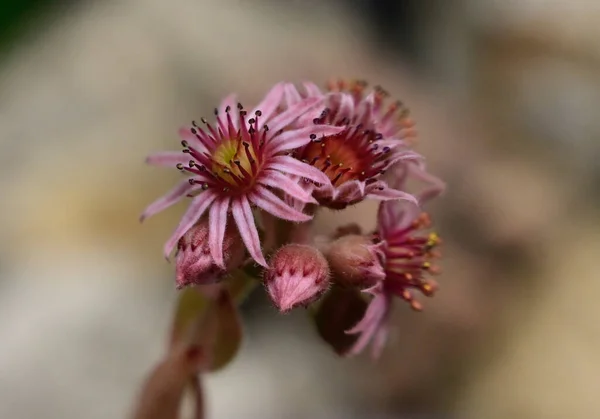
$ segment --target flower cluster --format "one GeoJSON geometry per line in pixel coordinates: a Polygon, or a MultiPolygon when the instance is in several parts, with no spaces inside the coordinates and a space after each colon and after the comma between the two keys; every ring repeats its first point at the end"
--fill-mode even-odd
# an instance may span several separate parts
{"type": "Polygon", "coordinates": [[[430,277],[439,270],[433,265],[441,239],[434,233],[425,232],[430,226],[430,217],[421,210],[423,205],[444,190],[444,183],[427,172],[423,157],[413,149],[414,124],[401,102],[388,103],[388,94],[379,87],[371,89],[362,81],[334,81],[323,91],[310,82],[299,86],[290,83],[278,83],[253,110],[247,111],[232,94],[224,100],[211,119],[203,118],[180,130],[182,150],[178,152],[159,152],[148,157],[147,163],[176,168],[186,177],[169,192],[150,205],[141,216],[143,220],[186,198],[190,198],[187,210],[163,249],[167,260],[176,248],[176,284],[179,289],[191,286],[209,289],[217,284],[226,287],[231,278],[242,275],[250,281],[262,282],[274,305],[283,313],[300,306],[312,308],[320,335],[342,355],[356,355],[372,342],[373,356],[380,354],[385,342],[393,299],[405,300],[415,310],[422,309],[413,292],[431,296],[438,286],[430,277]],[[364,200],[380,200],[376,230],[365,235],[357,225],[344,226],[331,236],[313,235],[310,229],[312,219],[320,208],[341,210],[364,200]],[[426,188],[414,194],[406,191],[410,179],[425,182],[426,188]]]}

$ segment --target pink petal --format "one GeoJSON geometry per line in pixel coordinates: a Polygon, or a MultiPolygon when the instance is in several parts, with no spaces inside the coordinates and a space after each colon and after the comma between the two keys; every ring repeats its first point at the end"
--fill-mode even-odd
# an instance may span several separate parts
{"type": "MultiPolygon", "coordinates": [[[[280,105],[284,94],[284,83],[278,83],[268,92],[264,98],[248,115],[248,119],[255,118],[255,111],[260,110],[262,114],[259,120],[259,127],[260,127],[271,118],[277,109],[280,105]]],[[[269,124],[269,128],[272,128],[270,122],[269,124]]]]}
{"type": "Polygon", "coordinates": [[[371,353],[371,358],[376,359],[380,358],[388,338],[389,330],[388,322],[384,322],[379,328],[376,332],[372,340],[371,353]]]}
{"type": "Polygon", "coordinates": [[[226,113],[226,109],[228,106],[232,109],[237,109],[237,98],[236,94],[230,94],[223,99],[219,107],[218,112],[219,110],[219,115],[225,115],[226,113]]]}
{"type": "Polygon", "coordinates": [[[181,151],[163,151],[161,152],[153,153],[146,158],[146,163],[156,166],[169,167],[176,167],[179,163],[183,164],[187,164],[190,160],[190,156],[186,154],[181,151]]]}
{"type": "Polygon", "coordinates": [[[403,140],[395,138],[382,138],[384,139],[377,140],[377,145],[378,143],[380,147],[382,147],[386,146],[392,149],[401,148],[407,148],[408,146],[403,140]]]}
{"type": "Polygon", "coordinates": [[[330,179],[320,170],[308,164],[302,162],[290,156],[275,156],[269,160],[269,163],[265,166],[265,170],[268,169],[278,170],[282,172],[300,176],[323,185],[330,185],[331,183],[330,179]]]}
{"type": "MultiPolygon", "coordinates": [[[[179,129],[179,135],[181,139],[186,141],[190,144],[200,152],[207,151],[207,145],[195,135],[191,132],[192,126],[184,127],[179,129]]],[[[210,142],[208,145],[211,146],[210,142]]],[[[189,154],[188,159],[189,161],[189,154]]]]}
{"type": "Polygon", "coordinates": [[[312,141],[310,137],[312,133],[318,137],[328,136],[337,134],[346,128],[328,125],[313,125],[311,122],[311,125],[295,130],[287,131],[274,137],[269,143],[267,147],[268,153],[275,154],[287,150],[295,149],[305,145],[312,141]]]}
{"type": "Polygon", "coordinates": [[[251,193],[250,198],[254,204],[266,211],[282,219],[290,221],[303,222],[309,221],[312,217],[296,210],[289,206],[274,194],[264,187],[257,184],[255,190],[251,193]]]}
{"type": "Polygon", "coordinates": [[[218,200],[211,205],[209,215],[209,246],[212,257],[216,265],[224,269],[225,267],[223,253],[223,244],[230,201],[230,197],[225,197],[225,198],[218,200]]]}
{"type": "Polygon", "coordinates": [[[180,238],[197,222],[211,204],[217,197],[217,194],[210,190],[209,190],[202,193],[193,199],[175,231],[166,243],[164,247],[164,254],[167,259],[180,238]]]}
{"type": "Polygon", "coordinates": [[[403,228],[399,224],[400,212],[396,209],[400,206],[396,205],[392,205],[397,203],[397,201],[384,201],[379,204],[377,223],[379,233],[382,237],[386,237],[389,231],[396,226],[403,228]]]}
{"type": "Polygon", "coordinates": [[[322,102],[322,99],[318,98],[308,98],[291,106],[285,111],[274,117],[269,123],[269,127],[274,133],[285,128],[296,120],[305,113],[322,102]]]}
{"type": "Polygon", "coordinates": [[[446,188],[446,184],[439,178],[426,171],[424,165],[410,164],[409,167],[409,175],[413,175],[417,179],[422,182],[432,185],[421,192],[417,196],[420,203],[422,204],[442,194],[446,188]]]}
{"type": "Polygon", "coordinates": [[[417,204],[418,202],[415,196],[409,193],[390,188],[385,182],[381,181],[377,181],[367,187],[367,197],[374,199],[383,200],[405,200],[417,204]]]}
{"type": "Polygon", "coordinates": [[[394,200],[381,202],[378,214],[378,229],[380,234],[383,238],[387,237],[394,232],[408,227],[411,222],[416,219],[421,211],[420,207],[416,204],[412,202],[401,200],[394,200]]]}
{"type": "Polygon", "coordinates": [[[353,117],[354,111],[354,100],[349,94],[341,93],[340,95],[339,93],[340,99],[339,117],[344,118],[344,117],[349,118],[353,117]]]}
{"type": "Polygon", "coordinates": [[[304,82],[303,85],[306,91],[307,95],[307,97],[322,97],[324,93],[322,93],[317,85],[311,82],[304,82]]]}
{"type": "Polygon", "coordinates": [[[347,355],[356,355],[363,351],[366,347],[382,329],[387,327],[386,324],[391,307],[391,298],[385,294],[381,290],[371,291],[374,295],[366,311],[362,320],[356,326],[345,332],[349,334],[361,334],[353,346],[347,353],[347,355]]]}
{"type": "Polygon", "coordinates": [[[357,121],[371,121],[373,117],[372,113],[374,104],[374,97],[375,93],[373,91],[360,103],[357,109],[357,121]]]}
{"type": "Polygon", "coordinates": [[[276,171],[268,171],[265,176],[259,180],[259,183],[279,189],[283,191],[287,195],[306,203],[318,203],[312,196],[311,192],[304,189],[299,185],[298,180],[292,180],[291,178],[276,171]]]}
{"type": "Polygon", "coordinates": [[[198,188],[198,185],[191,185],[187,179],[185,179],[179,183],[166,194],[155,201],[146,208],[140,217],[140,222],[173,205],[179,201],[183,197],[187,194],[198,188]]]}
{"type": "Polygon", "coordinates": [[[288,107],[296,103],[301,102],[302,98],[300,94],[296,88],[292,83],[286,83],[284,87],[284,94],[285,100],[288,106],[288,107]]]}
{"type": "Polygon", "coordinates": [[[355,180],[346,182],[337,188],[336,187],[335,193],[333,199],[337,201],[350,202],[356,201],[362,199],[365,194],[365,183],[362,181],[355,180]]]}
{"type": "Polygon", "coordinates": [[[238,103],[236,94],[230,94],[222,100],[218,110],[219,112],[219,116],[224,122],[227,121],[227,114],[226,110],[229,106],[232,121],[233,125],[236,130],[239,128],[239,116],[238,112],[237,103],[238,103]]]}
{"type": "Polygon", "coordinates": [[[389,165],[393,164],[399,161],[411,161],[417,162],[422,160],[423,156],[413,151],[393,150],[387,158],[388,161],[390,162],[389,165]]]}
{"type": "MultiPolygon", "coordinates": [[[[294,175],[287,175],[292,181],[296,183],[304,190],[306,195],[313,195],[313,191],[315,190],[315,184],[311,182],[304,181],[301,177],[294,175]]],[[[287,193],[284,197],[284,201],[290,206],[298,211],[302,212],[307,204],[296,198],[287,193]]]]}
{"type": "Polygon", "coordinates": [[[241,197],[234,199],[231,203],[233,216],[235,220],[242,238],[252,258],[263,267],[268,267],[265,259],[262,253],[259,236],[257,230],[250,205],[246,196],[242,195],[241,197]]]}

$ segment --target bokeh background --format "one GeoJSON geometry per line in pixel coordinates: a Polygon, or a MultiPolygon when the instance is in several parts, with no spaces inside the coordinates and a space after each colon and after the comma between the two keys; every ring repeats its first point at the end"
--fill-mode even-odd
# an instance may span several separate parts
{"type": "MultiPolygon", "coordinates": [[[[278,0],[74,0],[57,2],[2,0],[0,16],[0,418],[119,418],[127,415],[148,368],[161,357],[175,296],[172,268],[161,256],[162,245],[183,209],[181,205],[140,225],[136,219],[145,205],[167,189],[178,173],[144,166],[143,159],[149,152],[177,147],[177,127],[210,112],[221,97],[235,90],[247,104],[258,100],[270,85],[280,80],[324,82],[331,77],[359,77],[381,85],[409,105],[420,129],[418,149],[427,156],[430,169],[448,182],[448,193],[431,207],[439,233],[445,238],[441,290],[419,315],[397,304],[394,333],[382,359],[374,364],[366,358],[338,360],[318,338],[302,312],[280,317],[260,294],[245,305],[247,337],[242,353],[227,370],[207,378],[209,418],[340,418],[574,419],[600,417],[600,330],[598,323],[600,228],[597,206],[600,194],[600,2],[592,0],[551,1],[443,0],[278,0]]],[[[374,225],[372,204],[345,211],[342,218],[323,213],[317,221],[325,231],[344,220],[358,219],[365,227],[374,225]]]]}

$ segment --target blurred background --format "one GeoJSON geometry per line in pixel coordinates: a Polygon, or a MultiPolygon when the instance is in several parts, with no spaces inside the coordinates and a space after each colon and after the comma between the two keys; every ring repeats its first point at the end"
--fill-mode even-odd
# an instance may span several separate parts
{"type": "MultiPolygon", "coordinates": [[[[394,418],[520,419],[600,417],[600,329],[598,325],[600,226],[597,208],[600,192],[600,3],[590,0],[555,1],[443,0],[278,0],[74,0],[58,2],[2,0],[0,18],[0,418],[125,418],[149,368],[161,357],[175,297],[172,266],[166,263],[160,249],[183,210],[183,204],[140,225],[136,219],[145,205],[170,188],[178,172],[147,167],[142,162],[150,151],[178,148],[177,128],[193,119],[208,114],[226,93],[237,92],[245,103],[254,103],[277,80],[324,82],[331,77],[359,77],[381,85],[410,107],[419,131],[418,150],[427,155],[430,170],[448,181],[448,193],[431,206],[437,228],[445,241],[440,293],[418,315],[401,304],[396,305],[393,335],[381,361],[372,364],[366,357],[340,361],[319,339],[302,312],[280,317],[259,292],[245,307],[247,338],[241,354],[227,370],[207,378],[209,418],[321,418],[325,419],[394,418]]],[[[374,226],[374,206],[362,205],[334,217],[325,212],[317,219],[322,229],[333,230],[335,223],[357,219],[365,226],[374,226]]]]}

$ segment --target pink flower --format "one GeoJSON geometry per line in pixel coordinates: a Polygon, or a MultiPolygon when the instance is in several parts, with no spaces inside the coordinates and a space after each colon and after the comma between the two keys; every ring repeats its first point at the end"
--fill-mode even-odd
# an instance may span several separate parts
{"type": "Polygon", "coordinates": [[[230,227],[226,229],[223,242],[223,252],[225,269],[216,264],[210,252],[209,241],[209,224],[207,218],[203,219],[187,231],[178,241],[176,257],[176,285],[178,289],[191,285],[204,285],[217,282],[225,276],[228,270],[237,268],[242,262],[245,256],[245,250],[237,232],[230,227]]]}
{"type": "Polygon", "coordinates": [[[367,100],[371,101],[371,116],[374,125],[374,129],[387,139],[394,139],[403,141],[408,144],[411,144],[416,136],[415,123],[409,116],[409,109],[400,101],[396,101],[386,105],[386,101],[389,97],[389,93],[380,86],[375,86],[372,91],[366,94],[368,83],[362,80],[351,80],[338,79],[329,82],[327,87],[330,92],[341,92],[349,94],[352,98],[355,106],[367,100]]]}
{"type": "Polygon", "coordinates": [[[319,125],[330,125],[346,128],[341,132],[312,139],[310,143],[298,149],[294,154],[296,158],[319,169],[328,176],[331,182],[314,188],[313,195],[321,205],[336,209],[341,209],[367,198],[382,200],[394,200],[398,199],[417,202],[413,196],[401,190],[390,188],[381,177],[387,169],[398,162],[419,160],[421,157],[407,146],[405,142],[385,137],[378,129],[382,123],[377,119],[378,95],[373,93],[364,98],[342,91],[324,94],[313,84],[306,82],[304,92],[300,92],[292,86],[286,86],[286,102],[289,107],[309,98],[319,98],[325,101],[325,110],[318,115],[313,112],[306,113],[297,123],[301,125],[309,123],[308,118],[313,118],[312,122],[319,125]]]}
{"type": "MultiPolygon", "coordinates": [[[[348,81],[340,79],[329,82],[328,87],[329,92],[344,92],[352,96],[355,106],[359,106],[362,102],[371,101],[372,105],[371,116],[375,131],[379,133],[384,139],[400,142],[405,149],[413,148],[416,141],[417,134],[414,121],[410,117],[409,109],[399,100],[385,105],[390,96],[387,91],[379,86],[375,86],[371,92],[367,95],[367,83],[360,80],[354,80],[348,81]]],[[[423,159],[402,159],[390,166],[383,178],[391,188],[406,191],[406,184],[409,179],[425,184],[424,188],[416,196],[419,202],[422,203],[443,193],[445,189],[445,184],[442,180],[427,172],[423,159]]],[[[314,97],[318,88],[312,87],[310,91],[314,97]]]]}
{"type": "Polygon", "coordinates": [[[314,202],[313,197],[290,176],[297,176],[327,187],[330,182],[328,177],[319,170],[285,154],[287,150],[304,146],[313,138],[338,133],[340,128],[314,125],[290,127],[298,118],[322,102],[318,97],[300,101],[282,112],[278,111],[286,85],[282,83],[275,86],[249,116],[233,95],[226,98],[215,112],[215,126],[202,117],[202,127],[193,122],[191,127],[180,130],[184,152],[161,152],[148,157],[147,163],[162,166],[175,166],[189,176],[168,193],[150,205],[141,216],[142,220],[157,213],[174,204],[185,196],[192,197],[191,202],[179,225],[164,246],[164,253],[167,258],[178,241],[206,212],[209,217],[209,230],[208,239],[211,256],[217,266],[224,268],[223,243],[230,213],[253,260],[266,267],[266,265],[252,211],[253,206],[288,221],[304,222],[312,218],[286,204],[279,196],[288,195],[301,202],[314,202]]]}
{"type": "Polygon", "coordinates": [[[329,269],[327,261],[320,251],[310,245],[290,244],[280,248],[271,258],[270,266],[265,272],[265,286],[275,306],[282,312],[286,312],[298,306],[307,305],[319,298],[327,289],[329,285],[329,269]]]}
{"type": "Polygon", "coordinates": [[[414,297],[414,290],[431,297],[437,289],[437,283],[427,277],[440,271],[431,262],[440,255],[434,250],[441,242],[436,233],[423,234],[423,230],[430,227],[429,215],[421,212],[418,206],[409,203],[393,202],[381,203],[378,220],[379,234],[383,242],[383,250],[385,257],[385,279],[366,292],[374,295],[362,320],[346,333],[361,335],[347,355],[359,354],[371,341],[373,343],[372,352],[373,357],[378,357],[382,350],[387,336],[389,314],[392,306],[392,297],[398,297],[408,302],[414,310],[420,311],[423,307],[414,297]]]}

